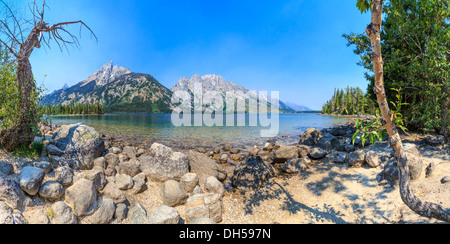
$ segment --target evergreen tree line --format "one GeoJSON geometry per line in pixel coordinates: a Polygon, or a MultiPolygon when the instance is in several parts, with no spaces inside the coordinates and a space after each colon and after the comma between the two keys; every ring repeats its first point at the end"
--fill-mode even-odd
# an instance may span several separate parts
{"type": "Polygon", "coordinates": [[[72,101],[67,105],[62,105],[62,104],[55,106],[44,106],[44,113],[50,115],[80,115],[101,114],[105,114],[104,109],[102,104],[98,102],[92,103],[93,104],[83,103],[85,104],[77,103],[76,104],[72,101]]]}
{"type": "MultiPolygon", "coordinates": [[[[383,75],[387,101],[396,101],[397,90],[402,90],[402,102],[409,105],[401,107],[401,112],[409,130],[428,133],[435,132],[450,138],[450,37],[450,0],[404,0],[400,1],[383,1],[383,7],[384,11],[381,36],[381,46],[384,64],[383,75]]],[[[360,60],[358,64],[366,69],[366,78],[368,82],[368,95],[372,101],[377,101],[374,92],[375,86],[371,42],[366,33],[356,34],[343,35],[347,40],[349,46],[355,46],[354,53],[360,56],[360,60]]],[[[390,109],[395,111],[395,106],[389,103],[390,109]]]]}
{"type": "Polygon", "coordinates": [[[374,114],[375,110],[375,104],[359,87],[355,88],[349,86],[345,89],[335,89],[332,98],[326,102],[323,106],[322,111],[323,114],[348,115],[355,115],[374,114]]]}

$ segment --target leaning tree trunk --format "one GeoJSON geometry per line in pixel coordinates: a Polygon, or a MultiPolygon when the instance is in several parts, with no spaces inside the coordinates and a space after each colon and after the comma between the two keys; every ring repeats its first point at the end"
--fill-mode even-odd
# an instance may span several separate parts
{"type": "Polygon", "coordinates": [[[18,122],[13,126],[2,132],[0,142],[7,150],[13,150],[23,145],[28,146],[33,142],[35,135],[33,128],[38,119],[36,113],[36,103],[35,99],[36,95],[34,94],[36,87],[32,72],[32,68],[29,59],[34,48],[39,46],[38,33],[38,29],[34,28],[26,40],[21,46],[19,53],[17,56],[18,62],[16,73],[17,84],[19,99],[20,110],[18,122]]]}
{"type": "Polygon", "coordinates": [[[390,143],[395,153],[395,157],[398,163],[400,192],[403,202],[413,211],[422,216],[428,217],[450,222],[450,210],[443,209],[442,206],[432,203],[422,201],[414,195],[410,186],[410,171],[408,165],[408,160],[405,154],[400,136],[393,121],[393,115],[389,108],[386,97],[384,85],[383,64],[381,45],[381,31],[383,8],[382,10],[383,0],[372,0],[372,14],[371,23],[367,28],[366,32],[371,41],[372,49],[372,55],[375,78],[375,85],[374,89],[379,105],[382,117],[382,122],[386,129],[390,137],[390,143]]]}

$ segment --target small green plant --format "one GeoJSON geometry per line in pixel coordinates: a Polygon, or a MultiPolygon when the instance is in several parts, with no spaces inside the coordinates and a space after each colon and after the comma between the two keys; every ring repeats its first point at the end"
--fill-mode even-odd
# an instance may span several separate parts
{"type": "Polygon", "coordinates": [[[38,159],[40,154],[44,148],[44,144],[40,142],[34,142],[29,146],[27,146],[23,145],[13,151],[13,156],[19,158],[23,158],[38,159]]]}
{"type": "Polygon", "coordinates": [[[50,206],[47,210],[46,214],[49,218],[53,219],[54,217],[54,212],[52,208],[50,206]]]}
{"type": "MultiPolygon", "coordinates": [[[[361,137],[361,142],[364,147],[368,139],[372,145],[377,141],[382,142],[387,133],[385,128],[382,122],[382,118],[379,109],[377,109],[375,114],[376,118],[371,120],[356,120],[355,125],[356,131],[352,138],[353,145],[359,134],[361,137]]],[[[392,100],[391,103],[394,109],[392,113],[393,115],[393,121],[396,127],[399,128],[406,133],[407,129],[401,113],[401,107],[409,104],[407,103],[402,103],[401,93],[401,89],[392,88],[390,89],[397,92],[396,96],[397,100],[395,104],[392,100]]]]}

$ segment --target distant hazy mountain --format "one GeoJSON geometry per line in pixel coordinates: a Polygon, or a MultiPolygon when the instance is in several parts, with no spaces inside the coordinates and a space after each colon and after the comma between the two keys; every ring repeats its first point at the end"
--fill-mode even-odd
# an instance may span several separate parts
{"type": "Polygon", "coordinates": [[[311,111],[313,110],[307,107],[302,105],[298,105],[294,103],[290,102],[283,102],[288,106],[294,111],[299,112],[307,111],[311,111]]]}
{"type": "Polygon", "coordinates": [[[123,112],[151,112],[155,113],[171,111],[171,100],[172,92],[162,85],[153,77],[147,74],[133,73],[129,69],[115,65],[110,61],[85,80],[69,88],[58,90],[46,96],[44,99],[45,104],[55,106],[60,104],[66,105],[73,101],[75,103],[93,103],[98,102],[103,103],[106,113],[123,112]]]}
{"type": "MultiPolygon", "coordinates": [[[[227,81],[219,75],[207,75],[201,76],[196,74],[189,78],[184,77],[179,80],[171,90],[172,92],[179,91],[186,91],[193,95],[194,89],[194,83],[202,83],[203,92],[210,91],[219,91],[225,99],[226,92],[230,91],[235,92],[240,91],[247,95],[249,91],[248,89],[233,82],[227,81]]],[[[283,111],[294,111],[283,102],[279,101],[279,109],[283,111]]],[[[255,96],[251,98],[259,99],[255,92],[255,96]]],[[[245,98],[237,97],[237,99],[243,100],[245,98]]],[[[269,101],[268,106],[270,107],[271,103],[269,101]]],[[[264,100],[270,100],[269,98],[264,100]]]]}

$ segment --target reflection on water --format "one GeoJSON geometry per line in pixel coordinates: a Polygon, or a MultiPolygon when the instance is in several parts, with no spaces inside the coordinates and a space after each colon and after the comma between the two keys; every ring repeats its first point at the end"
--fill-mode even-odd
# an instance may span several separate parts
{"type": "MultiPolygon", "coordinates": [[[[83,123],[93,127],[100,132],[107,135],[114,136],[142,138],[143,140],[148,139],[155,141],[174,141],[200,144],[255,141],[264,141],[268,138],[261,138],[260,135],[261,130],[269,127],[255,126],[248,126],[249,115],[230,115],[235,117],[233,121],[238,121],[239,116],[245,116],[246,122],[246,126],[219,126],[207,127],[185,126],[177,127],[172,124],[171,119],[171,114],[109,114],[107,115],[75,116],[52,116],[52,123],[60,125],[65,124],[83,123]]],[[[310,114],[280,114],[280,121],[279,136],[283,135],[287,135],[291,138],[297,138],[305,130],[312,127],[320,129],[343,123],[348,119],[310,114]]],[[[224,117],[224,124],[226,124],[226,117],[224,117]]]]}

